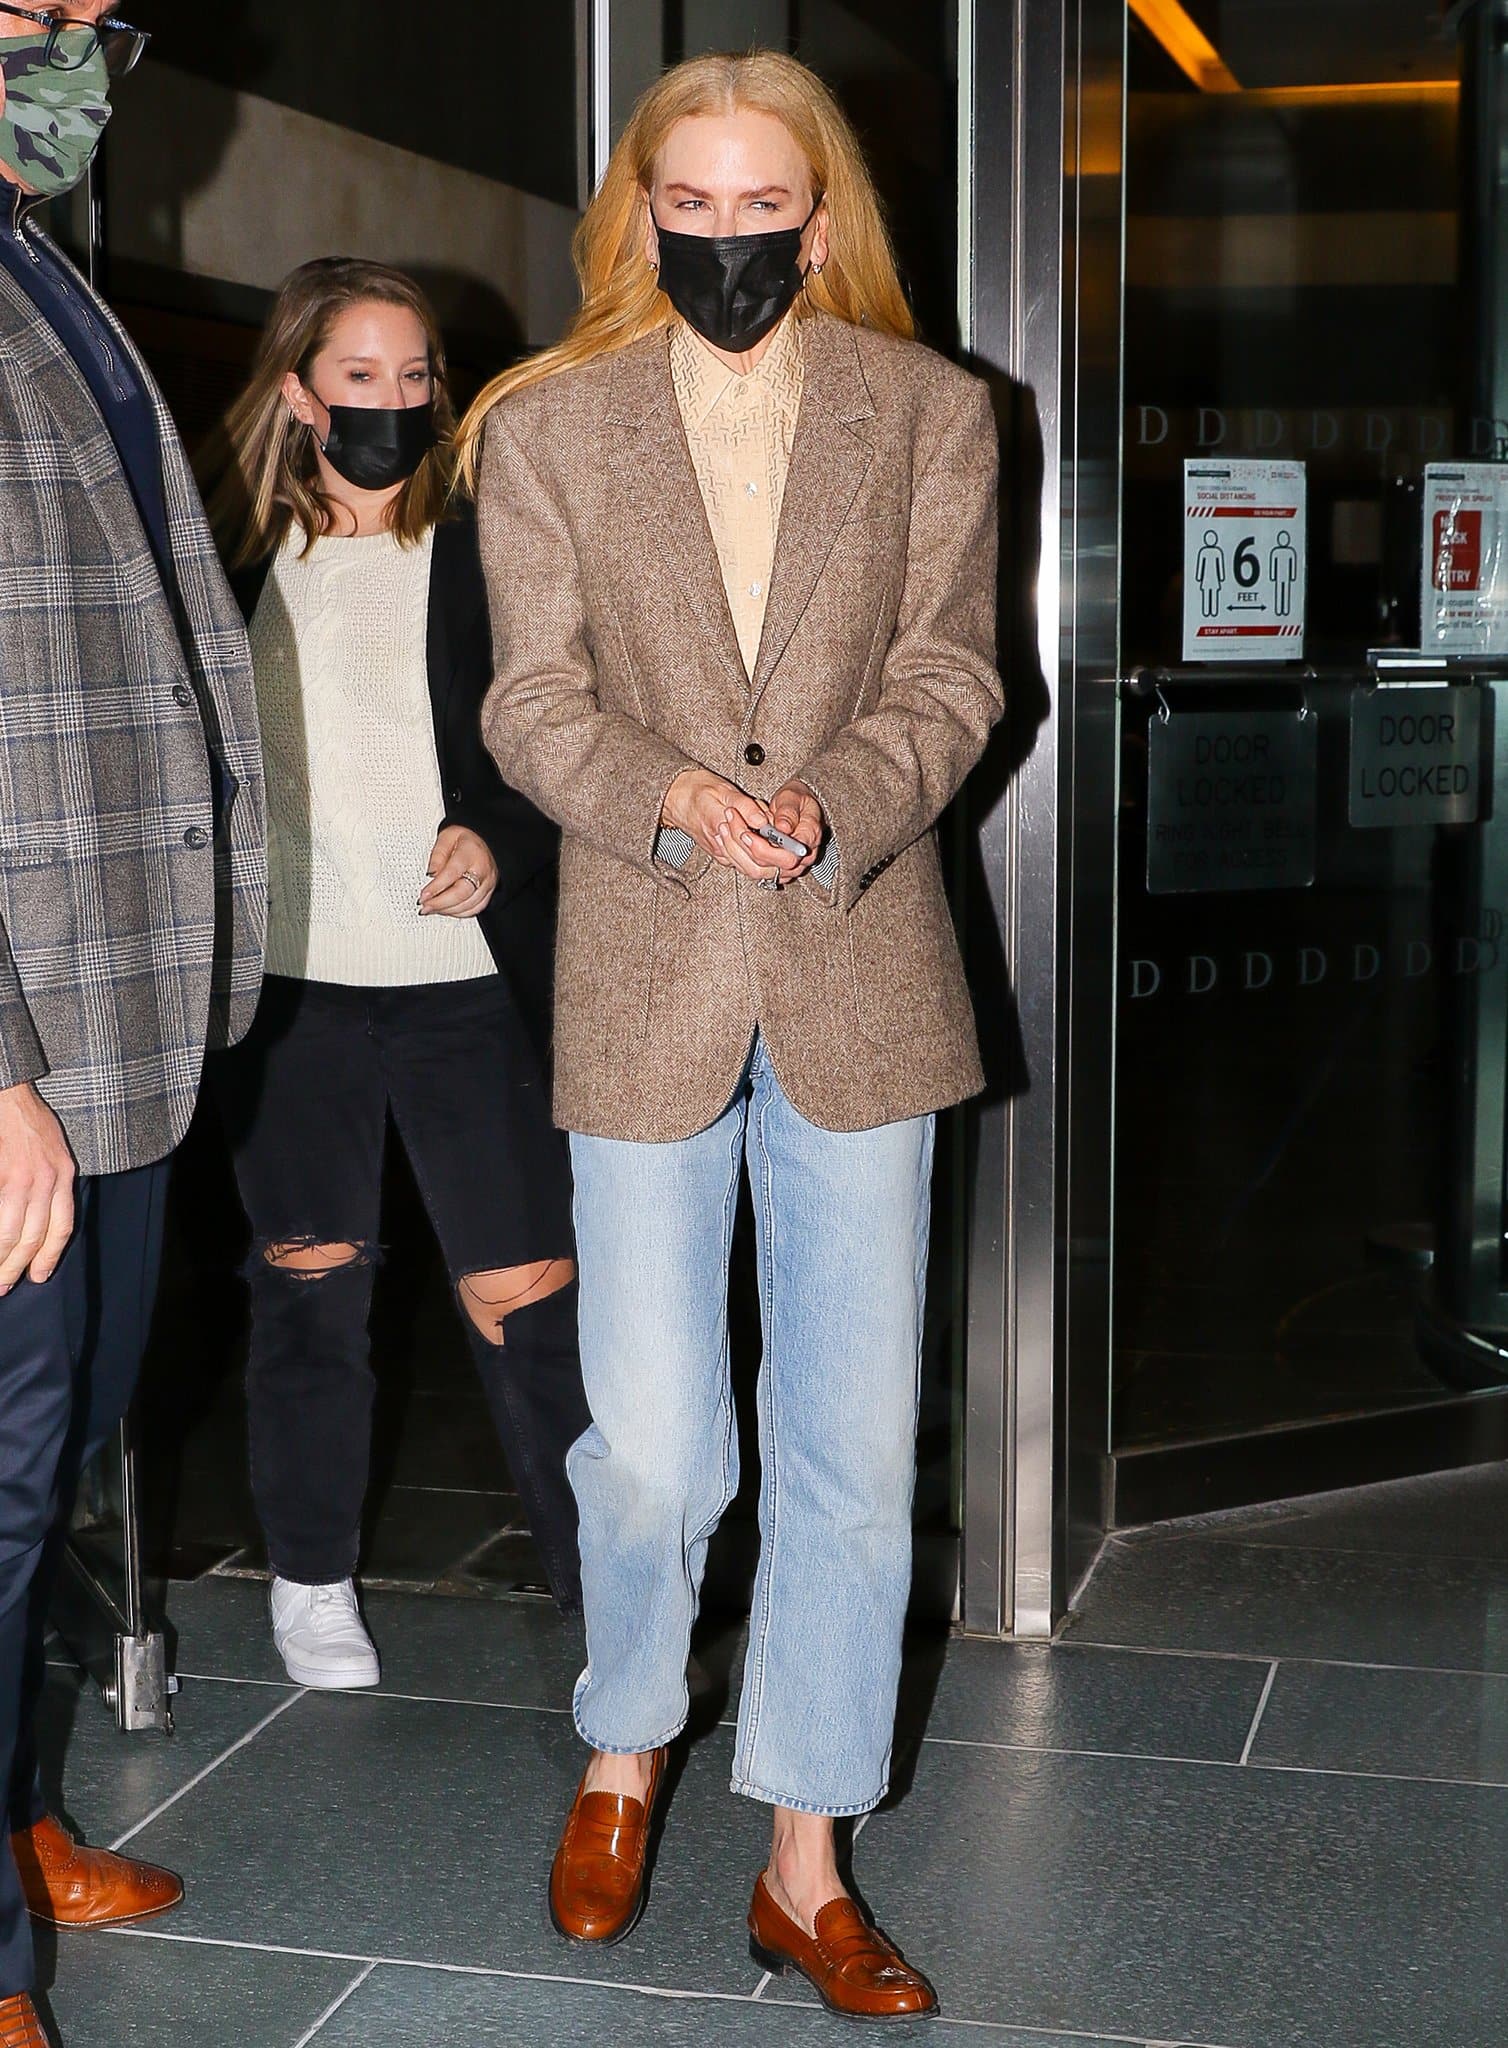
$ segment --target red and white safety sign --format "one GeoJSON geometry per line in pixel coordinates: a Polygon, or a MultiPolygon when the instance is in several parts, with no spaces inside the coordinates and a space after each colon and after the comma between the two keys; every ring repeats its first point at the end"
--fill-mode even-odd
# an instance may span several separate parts
{"type": "Polygon", "coordinates": [[[1489,655],[1508,653],[1508,464],[1428,465],[1423,490],[1421,648],[1438,653],[1489,655]]]}
{"type": "Polygon", "coordinates": [[[1285,661],[1303,657],[1306,604],[1306,472],[1302,462],[1189,460],[1185,464],[1184,653],[1185,661],[1285,661]]]}

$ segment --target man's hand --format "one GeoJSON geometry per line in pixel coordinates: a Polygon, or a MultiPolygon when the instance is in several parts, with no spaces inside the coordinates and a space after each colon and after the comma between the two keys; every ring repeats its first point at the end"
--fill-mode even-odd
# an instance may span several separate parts
{"type": "Polygon", "coordinates": [[[662,811],[662,823],[683,830],[719,865],[732,867],[753,881],[766,882],[787,880],[797,864],[795,857],[758,838],[756,828],[772,822],[769,807],[712,772],[697,768],[683,771],[670,786],[662,811]]]}
{"type": "Polygon", "coordinates": [[[480,915],[490,901],[498,881],[498,866],[485,842],[474,832],[459,826],[447,826],[440,832],[428,864],[429,878],[418,899],[420,914],[470,918],[480,915]]]}
{"type": "Polygon", "coordinates": [[[74,1189],[76,1168],[69,1145],[55,1114],[29,1082],[0,1091],[0,1296],[7,1295],[24,1275],[39,1284],[51,1278],[72,1236],[75,1218],[74,1189]]]}
{"type": "Polygon", "coordinates": [[[782,879],[788,881],[795,880],[808,871],[819,858],[826,827],[822,810],[814,794],[803,781],[793,778],[784,785],[771,803],[772,822],[777,829],[808,847],[807,855],[795,863],[782,879]]]}

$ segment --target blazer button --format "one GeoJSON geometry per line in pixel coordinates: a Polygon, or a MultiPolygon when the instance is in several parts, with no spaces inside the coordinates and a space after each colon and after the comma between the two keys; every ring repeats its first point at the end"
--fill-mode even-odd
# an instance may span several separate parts
{"type": "Polygon", "coordinates": [[[747,764],[756,768],[764,764],[766,757],[765,751],[759,743],[751,742],[744,747],[744,758],[747,764]]]}
{"type": "Polygon", "coordinates": [[[182,708],[188,708],[194,704],[194,696],[190,687],[181,683],[174,687],[172,694],[175,702],[182,708]]]}
{"type": "Polygon", "coordinates": [[[209,845],[209,835],[204,829],[196,826],[186,830],[183,836],[184,845],[192,850],[201,850],[209,845]]]}

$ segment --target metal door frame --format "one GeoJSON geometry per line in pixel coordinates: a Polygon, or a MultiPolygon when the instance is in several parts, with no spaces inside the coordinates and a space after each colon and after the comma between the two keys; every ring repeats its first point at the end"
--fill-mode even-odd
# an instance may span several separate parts
{"type": "Polygon", "coordinates": [[[962,1620],[971,1633],[1048,1638],[1100,1543],[1108,1449],[1110,1233],[1113,1085],[1114,846],[1119,553],[1121,170],[1124,159],[1125,0],[961,0],[962,334],[976,365],[997,383],[1005,425],[1006,621],[1017,582],[1035,575],[1027,632],[1003,635],[1008,693],[1041,697],[1013,738],[1021,758],[978,828],[983,871],[1019,1024],[1021,1074],[1006,1099],[980,1109],[970,1264],[962,1620]]]}

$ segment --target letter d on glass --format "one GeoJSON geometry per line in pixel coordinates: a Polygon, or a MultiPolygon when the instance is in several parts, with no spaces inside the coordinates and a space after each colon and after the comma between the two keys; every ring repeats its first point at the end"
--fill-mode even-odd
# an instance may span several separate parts
{"type": "Polygon", "coordinates": [[[1299,961],[1299,982],[1302,987],[1315,985],[1324,979],[1328,971],[1328,957],[1321,949],[1313,947],[1300,948],[1299,961]]]}
{"type": "Polygon", "coordinates": [[[1218,963],[1210,956],[1194,955],[1189,957],[1189,975],[1188,994],[1195,995],[1208,992],[1214,988],[1218,979],[1218,963]]]}

